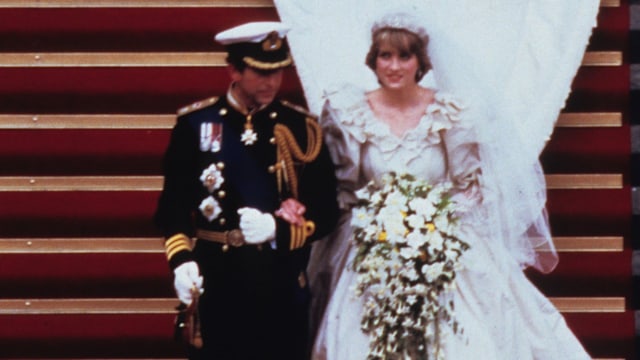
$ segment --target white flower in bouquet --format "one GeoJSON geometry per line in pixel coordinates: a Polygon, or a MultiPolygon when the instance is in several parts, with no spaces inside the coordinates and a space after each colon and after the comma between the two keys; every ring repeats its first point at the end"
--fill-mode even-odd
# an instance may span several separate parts
{"type": "Polygon", "coordinates": [[[411,247],[402,247],[400,251],[400,253],[401,257],[407,260],[413,259],[419,256],[420,256],[420,252],[415,248],[411,247]]]}
{"type": "Polygon", "coordinates": [[[443,251],[443,247],[445,244],[445,240],[442,236],[440,232],[429,232],[427,236],[428,238],[429,245],[434,251],[438,251],[439,252],[443,251]]]}
{"type": "Polygon", "coordinates": [[[372,222],[373,218],[373,212],[369,209],[361,208],[357,208],[353,210],[351,222],[353,226],[364,228],[368,226],[372,222]]]}
{"type": "Polygon", "coordinates": [[[400,275],[404,278],[408,279],[410,281],[415,281],[419,279],[419,275],[415,268],[413,267],[406,267],[401,270],[399,275],[400,275]]]}
{"type": "Polygon", "coordinates": [[[426,220],[430,220],[437,210],[434,205],[433,202],[426,198],[414,198],[408,204],[411,210],[415,212],[417,216],[423,216],[426,220]]]}
{"type": "Polygon", "coordinates": [[[409,246],[411,248],[416,250],[421,248],[425,245],[426,241],[427,240],[425,235],[419,232],[414,231],[409,234],[406,238],[406,242],[409,246]]]}
{"type": "Polygon", "coordinates": [[[413,229],[418,229],[418,230],[423,228],[427,220],[428,219],[423,216],[418,214],[411,214],[406,217],[406,221],[408,226],[413,229]]]}
{"type": "Polygon", "coordinates": [[[436,263],[432,264],[427,264],[423,265],[421,270],[424,275],[425,275],[428,282],[432,282],[436,281],[438,277],[442,274],[443,270],[443,264],[441,263],[436,263]]]}
{"type": "Polygon", "coordinates": [[[391,233],[396,234],[404,234],[406,228],[404,224],[404,219],[403,212],[401,209],[394,207],[383,207],[379,212],[376,218],[377,223],[379,224],[386,230],[387,234],[391,233]]]}
{"type": "Polygon", "coordinates": [[[379,193],[374,193],[369,196],[371,196],[370,200],[372,204],[378,205],[382,203],[383,199],[380,195],[379,193]]]}
{"type": "Polygon", "coordinates": [[[407,207],[407,198],[404,194],[399,191],[393,189],[385,198],[385,208],[401,211],[406,211],[407,207]]]}
{"type": "Polygon", "coordinates": [[[440,215],[441,216],[436,216],[433,221],[434,226],[442,232],[447,234],[451,233],[451,224],[449,220],[446,216],[440,215]]]}
{"type": "Polygon", "coordinates": [[[372,182],[355,193],[358,201],[353,210],[351,223],[354,229],[354,242],[358,249],[353,265],[357,274],[356,295],[363,297],[364,305],[361,327],[371,338],[368,360],[404,358],[439,359],[443,356],[440,347],[443,341],[441,326],[452,326],[454,332],[459,329],[454,317],[453,302],[448,292],[455,288],[456,271],[462,267],[458,259],[470,246],[458,236],[457,226],[456,207],[449,196],[450,184],[431,185],[406,174],[387,173],[383,176],[379,184],[372,182]]]}

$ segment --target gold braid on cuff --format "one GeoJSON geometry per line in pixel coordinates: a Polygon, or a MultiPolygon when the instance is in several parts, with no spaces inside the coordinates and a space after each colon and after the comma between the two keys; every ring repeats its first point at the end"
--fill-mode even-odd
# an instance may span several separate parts
{"type": "Polygon", "coordinates": [[[298,249],[304,246],[308,237],[312,235],[315,231],[315,223],[312,221],[306,221],[304,225],[302,226],[291,225],[291,235],[290,250],[298,249]]]}
{"type": "Polygon", "coordinates": [[[171,260],[172,257],[179,252],[184,250],[191,251],[191,239],[184,234],[180,233],[168,238],[165,242],[165,251],[167,258],[167,260],[171,260]]]}

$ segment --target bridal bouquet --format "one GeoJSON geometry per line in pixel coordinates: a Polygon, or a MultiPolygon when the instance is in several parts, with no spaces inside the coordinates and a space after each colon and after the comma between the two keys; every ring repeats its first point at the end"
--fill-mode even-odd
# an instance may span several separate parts
{"type": "Polygon", "coordinates": [[[431,185],[407,174],[389,173],[383,177],[381,186],[377,186],[372,182],[356,193],[358,202],[353,210],[352,223],[357,251],[353,266],[357,274],[356,294],[364,299],[361,327],[371,338],[368,360],[397,359],[443,359],[440,349],[443,338],[440,327],[444,325],[451,326],[456,333],[460,330],[454,318],[454,308],[450,293],[455,286],[456,271],[461,268],[459,258],[470,246],[460,238],[454,202],[450,198],[448,184],[431,185]]]}

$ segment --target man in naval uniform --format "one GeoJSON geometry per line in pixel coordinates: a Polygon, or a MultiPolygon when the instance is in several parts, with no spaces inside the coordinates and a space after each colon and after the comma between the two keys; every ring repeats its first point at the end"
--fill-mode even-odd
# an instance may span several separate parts
{"type": "Polygon", "coordinates": [[[200,292],[198,307],[203,346],[199,349],[190,348],[190,358],[225,360],[287,359],[300,360],[308,358],[308,311],[310,296],[305,273],[311,242],[329,233],[335,225],[338,214],[336,199],[334,169],[315,118],[298,107],[275,98],[283,78],[283,69],[292,63],[285,36],[288,29],[279,22],[259,22],[242,25],[217,34],[216,40],[225,46],[231,83],[226,95],[194,103],[180,110],[164,160],[164,186],[155,216],[155,222],[164,232],[167,258],[175,276],[174,287],[181,302],[188,306],[193,300],[192,289],[200,292]]]}

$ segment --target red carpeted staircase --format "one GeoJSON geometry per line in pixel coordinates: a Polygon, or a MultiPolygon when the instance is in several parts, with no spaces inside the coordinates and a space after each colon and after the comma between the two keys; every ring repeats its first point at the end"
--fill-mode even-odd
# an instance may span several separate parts
{"type": "MultiPolygon", "coordinates": [[[[181,348],[172,341],[174,295],[160,237],[150,222],[161,185],[160,164],[176,109],[191,102],[225,92],[228,79],[221,48],[212,41],[216,32],[248,20],[277,20],[277,14],[270,0],[129,0],[0,0],[0,359],[164,359],[185,358],[181,348]]],[[[629,80],[627,60],[628,6],[626,0],[602,0],[600,22],[559,125],[542,158],[548,177],[551,221],[561,255],[559,268],[549,276],[530,272],[531,279],[561,308],[571,326],[595,359],[633,359],[634,319],[628,306],[631,282],[630,221],[631,213],[628,160],[630,152],[627,106],[629,80]]],[[[303,103],[302,92],[293,68],[287,72],[282,95],[293,102],[303,103]]]]}
{"type": "Polygon", "coordinates": [[[564,316],[593,357],[635,359],[634,348],[635,325],[631,299],[631,213],[630,158],[631,150],[629,118],[629,69],[628,58],[629,4],[625,1],[603,1],[598,20],[598,26],[593,35],[582,67],[573,83],[573,90],[553,136],[541,158],[548,177],[582,175],[581,182],[568,181],[559,186],[549,182],[548,205],[553,233],[560,251],[560,264],[550,276],[529,272],[530,276],[549,297],[579,297],[593,306],[588,310],[567,310],[564,316]]]}

